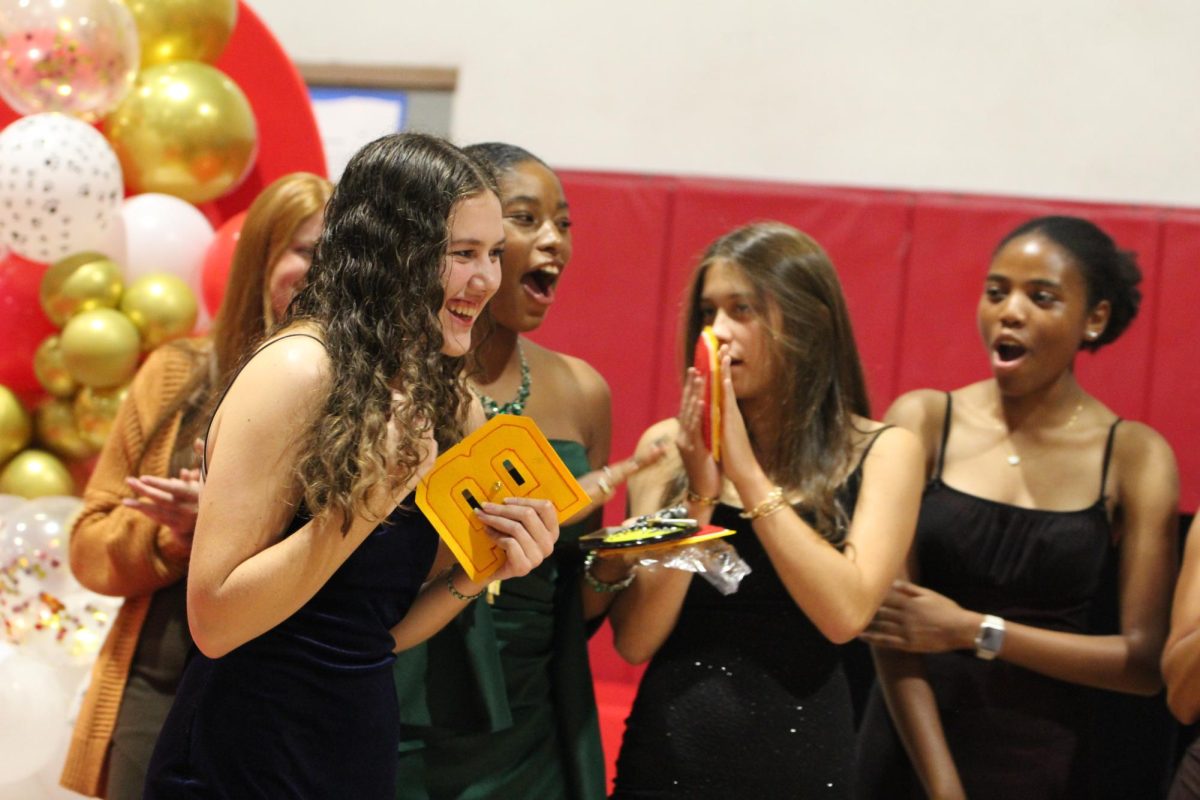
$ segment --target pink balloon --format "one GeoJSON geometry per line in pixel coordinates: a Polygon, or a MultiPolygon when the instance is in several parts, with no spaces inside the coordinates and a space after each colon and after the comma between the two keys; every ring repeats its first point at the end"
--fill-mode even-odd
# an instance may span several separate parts
{"type": "Polygon", "coordinates": [[[126,248],[125,275],[127,285],[138,278],[155,273],[169,273],[183,280],[200,296],[200,268],[214,235],[213,227],[204,214],[193,205],[177,197],[156,193],[144,193],[125,199],[120,213],[124,223],[126,248]]]}
{"type": "Polygon", "coordinates": [[[93,121],[115,108],[132,87],[140,59],[138,36],[132,15],[120,0],[43,0],[33,2],[13,3],[0,17],[0,95],[15,110],[23,114],[59,111],[93,121]]]}

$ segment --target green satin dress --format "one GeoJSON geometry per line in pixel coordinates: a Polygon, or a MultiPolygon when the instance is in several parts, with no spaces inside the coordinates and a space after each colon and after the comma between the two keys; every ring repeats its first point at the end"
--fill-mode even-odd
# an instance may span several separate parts
{"type": "MultiPolygon", "coordinates": [[[[402,725],[396,797],[400,800],[455,798],[518,798],[600,800],[606,795],[603,755],[587,649],[588,630],[582,615],[579,581],[583,562],[575,542],[589,527],[586,523],[563,528],[554,554],[527,576],[504,582],[492,605],[479,599],[427,643],[399,654],[394,670],[402,725]]],[[[550,442],[572,473],[578,476],[590,470],[582,443],[556,440],[550,442]]]]}

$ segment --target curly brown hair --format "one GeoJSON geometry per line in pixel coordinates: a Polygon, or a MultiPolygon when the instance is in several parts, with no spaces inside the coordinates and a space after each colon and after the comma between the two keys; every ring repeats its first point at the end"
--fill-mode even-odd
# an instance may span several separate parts
{"type": "Polygon", "coordinates": [[[700,299],[707,271],[718,259],[736,266],[755,288],[760,309],[772,306],[778,310],[778,320],[769,322],[778,402],[777,437],[771,442],[755,443],[771,478],[786,488],[798,491],[815,518],[817,531],[837,546],[845,539],[848,511],[839,507],[835,496],[855,450],[855,416],[870,417],[866,385],[845,300],[832,262],[817,242],[802,232],[780,222],[760,222],[737,228],[716,240],[705,252],[689,286],[683,321],[681,347],[684,365],[690,364],[693,348],[704,322],[700,299]]]}
{"type": "Polygon", "coordinates": [[[321,330],[334,373],[324,409],[305,436],[297,468],[308,512],[318,516],[332,512],[342,516],[344,532],[353,514],[372,514],[366,503],[367,493],[382,479],[397,487],[409,479],[423,459],[421,440],[432,428],[441,449],[461,438],[468,405],[462,358],[442,355],[443,335],[438,315],[444,301],[443,276],[451,213],[459,201],[483,192],[498,193],[495,177],[488,166],[438,137],[411,133],[387,135],[363,147],[349,162],[326,208],[325,227],[317,243],[306,287],[292,300],[290,322],[307,321],[321,330]],[[391,453],[384,445],[390,420],[400,434],[391,453]],[[393,400],[394,389],[406,398],[402,404],[393,400]]]}

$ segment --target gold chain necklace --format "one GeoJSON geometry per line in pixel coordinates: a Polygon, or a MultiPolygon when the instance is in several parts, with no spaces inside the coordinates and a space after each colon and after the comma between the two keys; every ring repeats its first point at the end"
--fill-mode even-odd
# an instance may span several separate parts
{"type": "MultiPolygon", "coordinates": [[[[1061,430],[1065,431],[1071,428],[1076,421],[1084,403],[1082,398],[1077,404],[1067,422],[1061,426],[1061,430]]],[[[1010,453],[1006,458],[1008,465],[1014,467],[1019,466],[1022,462],[1021,456],[1017,454],[1010,438],[1008,441],[1010,453]]]]}

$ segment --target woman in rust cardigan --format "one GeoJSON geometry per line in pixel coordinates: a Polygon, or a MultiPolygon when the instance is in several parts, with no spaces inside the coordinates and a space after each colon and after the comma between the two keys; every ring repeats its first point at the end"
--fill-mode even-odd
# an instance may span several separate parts
{"type": "Polygon", "coordinates": [[[169,707],[191,643],[185,612],[185,581],[199,485],[192,442],[203,432],[212,393],[283,313],[304,279],[332,185],[323,178],[304,172],[279,178],[260,195],[249,209],[234,256],[225,297],[209,338],[173,342],[154,350],[136,375],[84,493],[85,506],[73,527],[70,544],[71,567],[79,582],[93,591],[126,598],[93,668],[91,682],[76,723],[61,780],[63,786],[86,795],[110,798],[141,798],[146,766],[169,707]]]}

